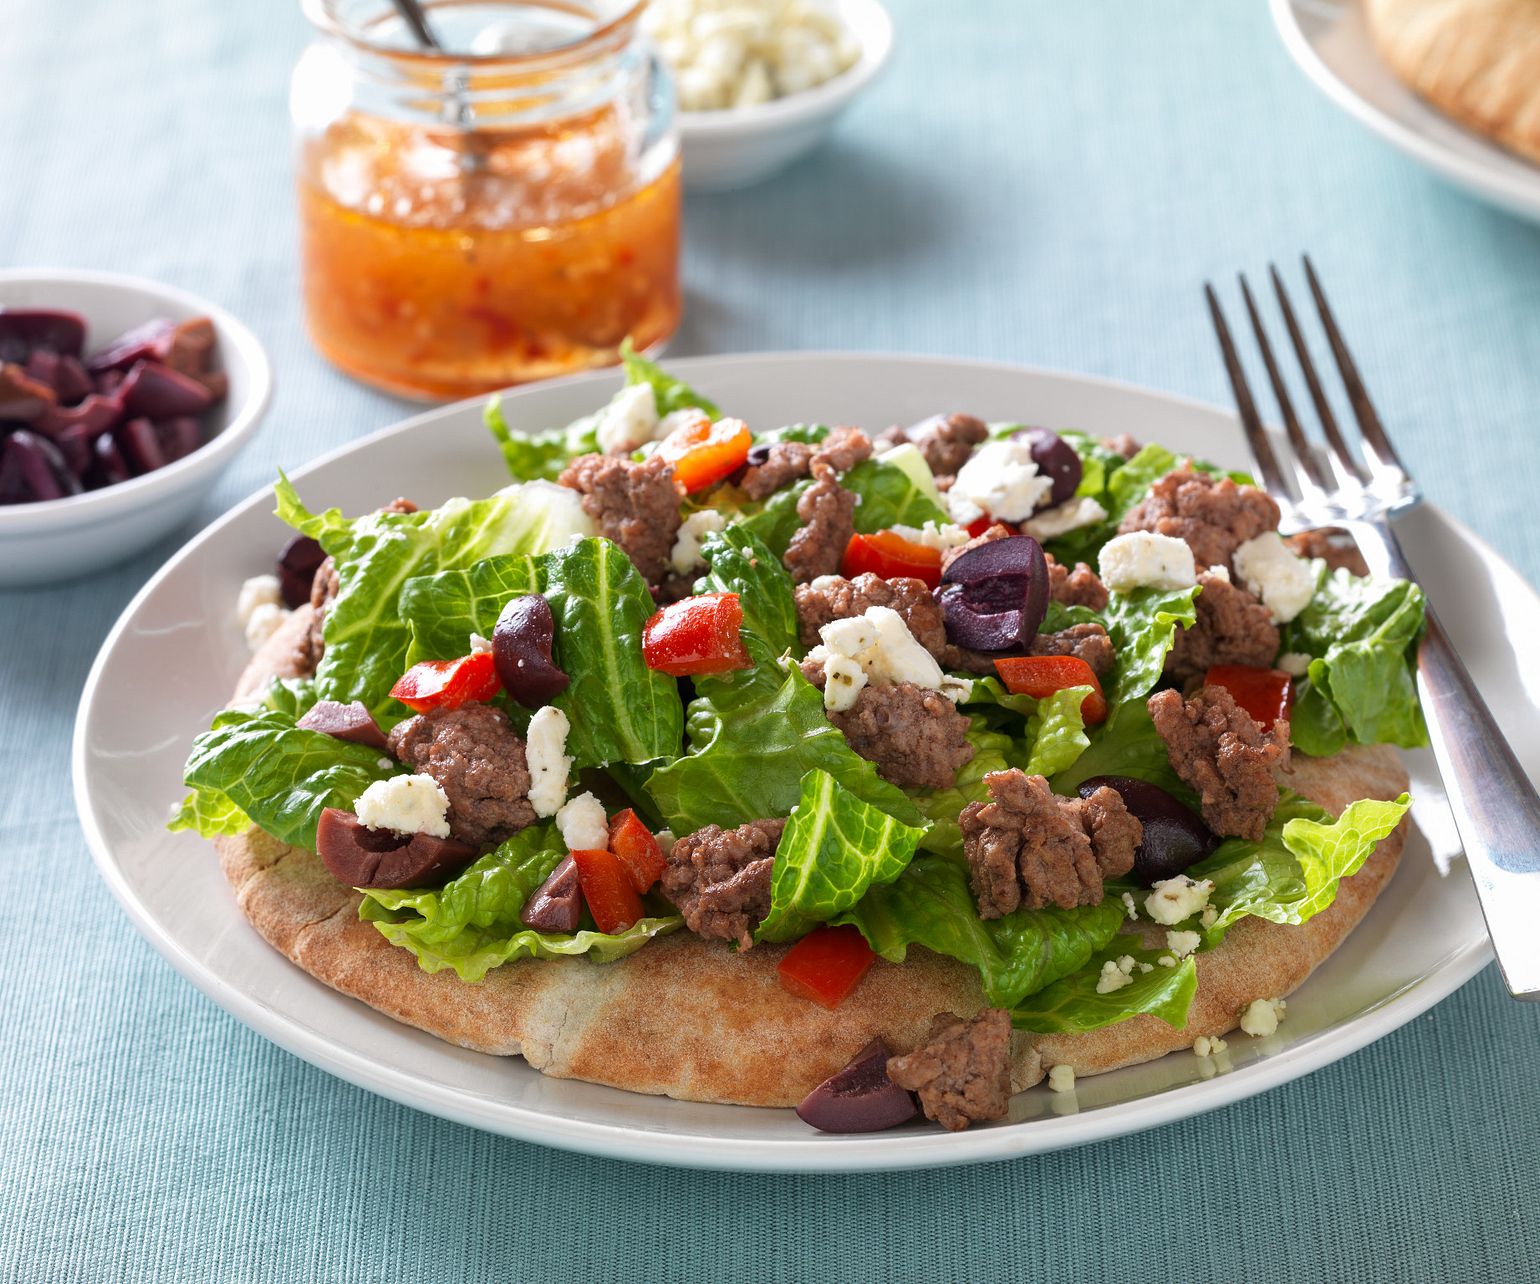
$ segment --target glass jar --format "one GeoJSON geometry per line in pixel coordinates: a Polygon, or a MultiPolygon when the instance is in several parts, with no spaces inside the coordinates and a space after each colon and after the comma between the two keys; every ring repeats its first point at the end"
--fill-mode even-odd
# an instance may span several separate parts
{"type": "Polygon", "coordinates": [[[678,260],[681,193],[671,85],[641,41],[636,22],[644,0],[528,0],[524,3],[436,0],[426,12],[444,53],[420,48],[388,0],[305,0],[306,13],[320,34],[296,66],[292,86],[305,309],[311,337],[321,353],[344,372],[395,394],[445,400],[615,362],[624,339],[642,351],[673,334],[681,313],[678,260]]]}

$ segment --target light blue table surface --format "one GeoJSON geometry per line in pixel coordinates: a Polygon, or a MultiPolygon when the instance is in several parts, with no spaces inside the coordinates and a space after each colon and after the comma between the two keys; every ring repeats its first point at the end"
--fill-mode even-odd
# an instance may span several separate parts
{"type": "MultiPolygon", "coordinates": [[[[100,640],[131,594],[192,529],[123,567],[58,589],[0,595],[0,857],[6,877],[0,900],[0,1276],[7,1280],[1129,1279],[1498,1281],[1539,1279],[1540,1010],[1513,1005],[1490,970],[1424,1018],[1346,1061],[1265,1096],[1143,1135],[1037,1159],[928,1174],[782,1178],[705,1175],[589,1159],[484,1135],[375,1099],[269,1045],[201,997],[140,939],[97,878],[73,814],[66,752],[77,694],[100,640]]],[[[1324,273],[1389,423],[1428,491],[1534,577],[1540,570],[1540,231],[1445,188],[1332,109],[1286,60],[1261,3],[894,2],[900,46],[891,70],[822,152],[768,187],[688,202],[688,312],[674,353],[806,348],[904,350],[1009,359],[1115,377],[1226,402],[1197,285],[1309,249],[1324,273]]],[[[200,525],[289,466],[400,416],[401,405],[343,380],[310,351],[300,321],[286,115],[287,74],[308,33],[290,0],[6,0],[0,25],[0,264],[117,269],[159,278],[214,298],[251,323],[275,359],[278,392],[263,433],[205,500],[200,525]]]]}

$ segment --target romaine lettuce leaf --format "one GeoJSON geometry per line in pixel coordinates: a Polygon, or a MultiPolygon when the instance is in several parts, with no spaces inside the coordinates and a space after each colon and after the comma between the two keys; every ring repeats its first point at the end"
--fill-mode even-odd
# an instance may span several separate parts
{"type": "Polygon", "coordinates": [[[1123,775],[1154,783],[1190,805],[1195,803],[1194,795],[1171,768],[1167,746],[1156,731],[1145,700],[1138,699],[1113,707],[1106,722],[1092,730],[1089,746],[1066,768],[1062,768],[1049,780],[1055,792],[1071,796],[1082,781],[1094,776],[1123,775]]]}
{"type": "Polygon", "coordinates": [[[756,930],[756,940],[783,941],[803,934],[861,900],[872,886],[893,882],[908,864],[924,831],[904,824],[845,790],[825,771],[813,770],[803,780],[796,808],[790,815],[776,851],[773,871],[771,908],[756,930]]]}
{"type": "Polygon", "coordinates": [[[1195,586],[1178,590],[1140,589],[1125,593],[1111,593],[1102,617],[1117,652],[1116,666],[1111,682],[1105,685],[1109,705],[1146,697],[1161,681],[1166,658],[1173,644],[1177,629],[1192,627],[1196,617],[1195,601],[1202,588],[1195,586]]]}
{"type": "MultiPolygon", "coordinates": [[[[991,705],[1011,711],[1023,720],[1018,739],[1025,750],[1018,748],[1008,754],[1011,766],[1019,766],[1029,774],[1052,776],[1072,765],[1089,744],[1081,712],[1082,704],[1091,691],[1090,686],[1061,689],[1041,699],[1026,695],[1010,693],[996,677],[975,678],[964,707],[974,711],[991,705]]],[[[1007,723],[1013,732],[1017,727],[1007,723]]]]}
{"type": "Polygon", "coordinates": [[[251,820],[220,790],[203,786],[187,795],[178,806],[166,828],[173,832],[188,830],[206,838],[243,832],[251,826],[251,820]]]}
{"type": "Polygon", "coordinates": [[[922,813],[932,823],[919,844],[926,850],[960,859],[964,850],[959,823],[960,813],[968,803],[989,799],[983,776],[1015,766],[1020,755],[1019,746],[1009,734],[989,727],[981,716],[973,715],[967,738],[974,748],[974,757],[958,770],[954,785],[950,789],[929,791],[915,795],[915,801],[922,813]]]}
{"type": "MultiPolygon", "coordinates": [[[[325,651],[315,676],[315,697],[345,702],[360,700],[378,714],[402,711],[387,694],[405,668],[410,633],[397,601],[408,578],[468,566],[493,554],[536,553],[562,546],[576,536],[593,534],[593,523],[582,511],[575,492],[543,482],[526,483],[480,501],[451,500],[436,509],[404,514],[375,512],[349,521],[336,509],[312,515],[285,477],[277,484],[278,515],[292,527],[317,539],[336,563],[341,590],[327,610],[323,630],[325,651]]],[[[451,654],[464,655],[468,637],[451,654]]]]}
{"type": "Polygon", "coordinates": [[[702,540],[701,551],[709,569],[694,587],[697,593],[728,592],[738,594],[743,613],[743,629],[762,640],[773,654],[781,654],[798,646],[798,621],[791,578],[779,560],[745,527],[736,524],[719,533],[711,533],[702,540]]]}
{"type": "Polygon", "coordinates": [[[424,971],[432,973],[451,967],[464,982],[479,982],[493,967],[525,957],[548,959],[586,955],[598,963],[610,962],[634,952],[655,936],[676,930],[683,921],[678,915],[646,917],[622,933],[610,935],[587,929],[571,934],[544,933],[524,928],[517,917],[524,904],[566,854],[551,824],[530,826],[478,860],[440,889],[365,889],[359,913],[391,943],[412,950],[424,971]]]}
{"type": "Polygon", "coordinates": [[[653,389],[657,411],[660,417],[681,409],[693,408],[702,410],[713,420],[720,418],[722,412],[716,404],[679,379],[668,374],[655,363],[635,351],[628,338],[621,346],[620,353],[627,384],[649,383],[653,389]]]}
{"type": "Polygon", "coordinates": [[[979,919],[962,863],[932,853],[921,853],[892,884],[873,886],[859,903],[836,919],[857,926],[877,953],[891,962],[903,962],[910,945],[918,945],[978,968],[986,998],[991,1005],[1012,1008],[1029,995],[1078,970],[1115,935],[1127,916],[1115,890],[1100,905],[1074,909],[1020,910],[989,922],[979,919]]]}
{"type": "Polygon", "coordinates": [[[1197,983],[1195,958],[1179,959],[1174,967],[1161,966],[1157,960],[1168,951],[1142,949],[1138,935],[1117,936],[1080,969],[1035,993],[1012,1010],[1012,1022],[1017,1028],[1043,1033],[1078,1033],[1105,1027],[1144,1013],[1155,1016],[1176,1029],[1184,1026],[1197,983]],[[1130,957],[1135,964],[1131,982],[1112,991],[1098,993],[1103,962],[1130,957]]]}
{"type": "Polygon", "coordinates": [[[409,579],[400,593],[400,613],[411,630],[410,662],[463,654],[472,630],[488,637],[509,598],[537,591],[547,597],[556,625],[552,657],[572,681],[552,703],[567,714],[571,726],[566,747],[577,768],[615,763],[645,763],[679,752],[684,716],[676,680],[647,667],[642,657],[641,634],[655,607],[646,585],[624,552],[609,540],[590,537],[537,556],[507,555],[483,559],[467,567],[409,579]]]}
{"type": "Polygon", "coordinates": [[[598,452],[597,432],[598,414],[586,416],[565,427],[534,433],[516,433],[509,426],[503,413],[501,396],[495,396],[488,402],[483,415],[484,423],[497,442],[511,476],[517,481],[547,480],[555,481],[570,462],[579,455],[598,452]]]}

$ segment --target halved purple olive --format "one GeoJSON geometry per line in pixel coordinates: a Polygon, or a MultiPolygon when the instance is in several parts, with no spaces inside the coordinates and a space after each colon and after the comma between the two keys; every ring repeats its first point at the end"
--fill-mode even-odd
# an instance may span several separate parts
{"type": "Polygon", "coordinates": [[[21,503],[27,500],[44,501],[80,494],[82,487],[59,450],[44,436],[25,430],[16,430],[7,437],[4,444],[5,470],[8,475],[3,490],[8,493],[19,488],[21,503]]]}
{"type": "Polygon", "coordinates": [[[884,1130],[903,1124],[915,1116],[917,1109],[913,1094],[889,1080],[886,1070],[889,1053],[881,1039],[874,1039],[862,1049],[850,1063],[810,1092],[796,1107],[796,1112],[803,1121],[822,1131],[832,1133],[860,1133],[884,1130]]]}
{"type": "Polygon", "coordinates": [[[92,459],[85,477],[88,488],[94,489],[128,480],[132,475],[110,432],[103,432],[95,440],[92,451],[92,459]]]}
{"type": "Polygon", "coordinates": [[[17,363],[7,362],[0,366],[0,420],[34,422],[56,404],[57,397],[53,387],[29,375],[23,366],[17,363]]]}
{"type": "Polygon", "coordinates": [[[77,358],[82,351],[86,328],[84,318],[78,313],[60,310],[0,308],[0,361],[25,362],[32,351],[42,349],[77,358]]]}
{"type": "Polygon", "coordinates": [[[389,749],[388,740],[370,711],[362,702],[343,703],[329,700],[317,701],[296,724],[299,728],[320,732],[340,740],[362,744],[386,753],[389,749]]]}
{"type": "Polygon", "coordinates": [[[49,436],[71,472],[82,481],[92,462],[92,449],[98,433],[87,424],[75,424],[49,436]]]}
{"type": "Polygon", "coordinates": [[[317,541],[310,536],[296,535],[282,548],[277,561],[277,571],[284,606],[292,610],[310,601],[315,574],[326,555],[317,541]]]}
{"type": "Polygon", "coordinates": [[[476,849],[464,843],[420,833],[406,836],[365,826],[353,813],[329,807],[322,812],[317,831],[317,851],[326,867],[341,882],[351,887],[406,888],[438,884],[459,873],[476,858],[476,849]]]}
{"type": "Polygon", "coordinates": [[[152,471],[163,466],[166,461],[158,436],[150,419],[141,417],[129,420],[119,425],[114,431],[115,440],[124,458],[135,475],[152,471]]]}
{"type": "Polygon", "coordinates": [[[538,708],[548,704],[570,684],[569,676],[553,662],[554,620],[547,600],[537,593],[513,598],[504,606],[496,623],[492,639],[494,664],[504,688],[513,699],[527,708],[538,708]]]}
{"type": "Polygon", "coordinates": [[[525,927],[544,932],[570,933],[576,931],[580,923],[582,903],[578,867],[570,855],[558,864],[542,885],[531,894],[520,913],[520,921],[525,927]]]}
{"type": "Polygon", "coordinates": [[[1052,491],[1037,507],[1037,512],[1064,503],[1073,497],[1082,480],[1083,466],[1079,454],[1056,433],[1045,428],[1035,427],[1015,434],[1016,439],[1029,441],[1031,455],[1038,468],[1039,475],[1051,478],[1053,483],[1052,491]]]}
{"type": "Polygon", "coordinates": [[[202,435],[199,420],[191,416],[177,416],[155,422],[155,430],[167,462],[173,462],[190,454],[202,444],[202,435]]]}
{"type": "Polygon", "coordinates": [[[943,584],[934,592],[942,607],[948,638],[955,644],[981,651],[1023,650],[1031,645],[1047,611],[1049,580],[1046,559],[1038,542],[1030,537],[1017,535],[979,545],[956,557],[942,573],[943,584]]]}
{"type": "Polygon", "coordinates": [[[123,409],[116,397],[90,394],[74,406],[51,406],[37,419],[35,426],[38,431],[56,436],[72,427],[84,427],[94,435],[111,428],[123,417],[123,409]]]}
{"type": "Polygon", "coordinates": [[[1143,836],[1135,855],[1134,876],[1144,887],[1174,877],[1213,852],[1220,841],[1196,814],[1168,792],[1152,783],[1124,776],[1107,775],[1088,778],[1077,787],[1080,797],[1088,797],[1100,787],[1110,787],[1121,796],[1125,806],[1143,825],[1143,836]]]}
{"type": "Polygon", "coordinates": [[[143,360],[131,367],[118,391],[126,411],[130,414],[157,420],[182,416],[197,416],[207,410],[212,401],[209,390],[196,380],[153,361],[143,360]]]}
{"type": "Polygon", "coordinates": [[[115,370],[124,371],[141,360],[161,361],[165,359],[176,326],[169,319],[159,318],[142,324],[125,332],[86,359],[85,366],[93,375],[115,370]]]}

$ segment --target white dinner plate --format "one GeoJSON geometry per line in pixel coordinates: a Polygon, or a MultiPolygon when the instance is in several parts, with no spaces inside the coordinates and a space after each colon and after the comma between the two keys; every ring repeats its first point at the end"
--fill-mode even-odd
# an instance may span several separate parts
{"type": "MultiPolygon", "coordinates": [[[[264,943],[239,913],[208,843],[164,830],[190,742],[229,697],[247,654],[235,616],[236,591],[245,577],[268,571],[286,534],[263,491],[193,538],[133,600],[105,642],[82,693],[73,752],[75,797],[99,871],[140,930],[193,984],[243,1022],[299,1056],[353,1083],[445,1118],[544,1144],[636,1160],[727,1169],[840,1171],[931,1166],[1023,1155],[1125,1134],[1235,1101],[1331,1063],[1409,1021],[1471,978],[1489,958],[1481,914],[1455,842],[1430,754],[1412,753],[1417,826],[1396,876],[1362,925],[1296,994],[1279,1034],[1259,1041],[1235,1034],[1220,1073],[1188,1052],[1079,1082],[1072,1098],[1037,1087],[1014,1098],[1008,1120],[953,1135],[929,1127],[847,1138],[816,1134],[788,1111],[694,1104],[543,1077],[521,1061],[464,1051],[395,1022],[315,981],[264,943]]],[[[1113,435],[1124,431],[1234,467],[1246,467],[1247,454],[1232,414],[1209,406],[1112,382],[1018,367],[906,356],[773,354],[680,360],[669,367],[755,426],[811,420],[882,427],[950,409],[1113,435]]],[[[1540,767],[1540,600],[1505,562],[1454,519],[1426,506],[1404,522],[1407,549],[1528,770],[1540,767]]],[[[466,403],[423,414],[349,445],[291,474],[307,503],[361,514],[404,493],[423,505],[489,492],[505,481],[499,453],[480,423],[480,404],[466,403]]],[[[618,378],[608,371],[517,391],[504,402],[509,424],[529,431],[567,422],[607,400],[618,378]]]]}
{"type": "Polygon", "coordinates": [[[1540,221],[1540,169],[1452,120],[1419,97],[1392,73],[1373,45],[1361,0],[1270,0],[1274,21],[1289,53],[1318,88],[1356,120],[1449,181],[1524,218],[1540,221]]]}

